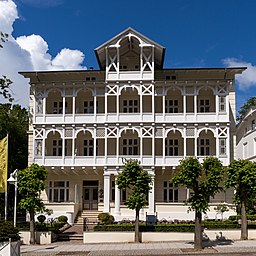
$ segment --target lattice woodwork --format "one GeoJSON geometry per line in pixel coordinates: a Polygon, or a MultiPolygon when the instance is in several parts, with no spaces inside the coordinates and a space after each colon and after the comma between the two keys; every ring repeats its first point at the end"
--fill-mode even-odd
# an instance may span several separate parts
{"type": "Polygon", "coordinates": [[[118,131],[117,127],[108,127],[107,130],[107,136],[110,137],[117,137],[118,131]]]}
{"type": "Polygon", "coordinates": [[[228,133],[228,128],[226,127],[219,127],[218,130],[218,136],[221,137],[227,137],[228,133]]]}
{"type": "Polygon", "coordinates": [[[98,128],[96,131],[96,137],[99,138],[105,137],[105,128],[98,128]]]}
{"type": "Polygon", "coordinates": [[[151,127],[142,127],[142,137],[151,137],[153,132],[153,128],[151,127]]]}
{"type": "Polygon", "coordinates": [[[35,139],[43,139],[43,129],[35,129],[35,139]]]}
{"type": "Polygon", "coordinates": [[[73,130],[71,129],[66,129],[65,132],[65,138],[72,138],[73,136],[73,130]]]}
{"type": "Polygon", "coordinates": [[[156,128],[155,131],[155,137],[162,137],[163,135],[163,129],[161,128],[156,128]]]}
{"type": "Polygon", "coordinates": [[[194,128],[187,128],[186,131],[186,136],[189,137],[194,137],[195,133],[195,132],[194,128]]]}

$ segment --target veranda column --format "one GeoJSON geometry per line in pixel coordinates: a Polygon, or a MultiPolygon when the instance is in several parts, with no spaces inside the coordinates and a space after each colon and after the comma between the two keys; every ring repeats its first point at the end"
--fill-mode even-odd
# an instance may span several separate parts
{"type": "Polygon", "coordinates": [[[149,210],[148,214],[152,215],[153,214],[155,213],[155,208],[154,193],[155,195],[154,191],[155,175],[156,174],[151,174],[152,176],[152,180],[151,191],[150,189],[148,197],[149,199],[149,210]]]}
{"type": "Polygon", "coordinates": [[[104,200],[104,208],[103,212],[105,213],[109,213],[110,211],[110,174],[106,172],[106,169],[104,172],[104,200]]]}
{"type": "MultiPolygon", "coordinates": [[[[46,97],[44,97],[43,100],[43,120],[45,123],[46,119],[46,97]]],[[[34,116],[35,116],[35,115],[34,114],[34,116]]]]}
{"type": "Polygon", "coordinates": [[[114,212],[116,215],[120,215],[120,190],[117,185],[116,182],[117,175],[116,177],[115,175],[115,208],[114,212]]]}

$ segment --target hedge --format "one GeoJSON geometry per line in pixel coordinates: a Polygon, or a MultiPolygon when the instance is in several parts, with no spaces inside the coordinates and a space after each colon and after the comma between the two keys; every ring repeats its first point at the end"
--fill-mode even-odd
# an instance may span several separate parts
{"type": "MultiPolygon", "coordinates": [[[[139,226],[140,232],[194,232],[194,224],[159,224],[154,226],[146,225],[141,225],[139,226]]],[[[134,225],[132,224],[114,224],[112,225],[98,225],[94,227],[94,231],[111,232],[123,232],[134,231],[134,225]]],[[[220,229],[240,229],[241,225],[240,224],[230,223],[211,222],[205,223],[205,221],[201,227],[205,228],[209,230],[220,229]]],[[[256,224],[248,224],[248,228],[251,229],[256,229],[256,224]]]]}

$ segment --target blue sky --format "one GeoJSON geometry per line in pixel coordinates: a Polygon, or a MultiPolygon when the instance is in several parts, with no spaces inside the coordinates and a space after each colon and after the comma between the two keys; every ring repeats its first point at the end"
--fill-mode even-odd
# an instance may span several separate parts
{"type": "MultiPolygon", "coordinates": [[[[166,47],[165,68],[194,67],[209,67],[248,66],[246,73],[237,79],[237,104],[239,108],[249,97],[256,95],[256,1],[252,0],[159,0],[131,0],[127,1],[115,0],[108,1],[100,0],[89,1],[85,0],[16,0],[10,12],[16,8],[17,16],[13,19],[11,32],[14,40],[22,50],[18,55],[31,56],[32,64],[28,58],[23,63],[29,62],[24,66],[25,70],[34,69],[44,69],[53,70],[56,66],[60,67],[64,62],[63,69],[94,67],[94,69],[99,69],[94,52],[95,48],[128,27],[131,27],[153,40],[166,47]],[[37,59],[43,54],[42,60],[37,59]],[[74,50],[68,52],[62,49],[74,50]],[[74,60],[74,66],[69,65],[74,60]],[[34,54],[37,50],[41,54],[34,54]]],[[[1,26],[1,8],[0,11],[0,30],[6,28],[1,26]]],[[[16,101],[24,103],[20,96],[16,101]]],[[[5,19],[10,18],[5,13],[5,19]]],[[[8,0],[9,4],[14,1],[8,0]]],[[[17,64],[23,61],[16,61],[17,64]]],[[[22,68],[22,64],[17,67],[22,68]]]]}

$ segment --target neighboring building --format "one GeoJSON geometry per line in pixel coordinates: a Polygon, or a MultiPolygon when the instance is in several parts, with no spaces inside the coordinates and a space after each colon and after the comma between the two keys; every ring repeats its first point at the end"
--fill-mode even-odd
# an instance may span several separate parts
{"type": "Polygon", "coordinates": [[[237,129],[237,159],[244,159],[252,161],[256,161],[256,107],[251,107],[246,115],[240,123],[238,124],[237,129]]]}
{"type": "MultiPolygon", "coordinates": [[[[163,68],[165,48],[132,29],[129,28],[95,49],[100,69],[94,70],[27,72],[20,72],[23,76],[30,79],[30,109],[31,123],[29,133],[29,162],[45,166],[49,173],[46,191],[42,196],[48,208],[53,209],[55,215],[66,214],[71,224],[79,211],[98,211],[109,212],[114,215],[116,220],[127,218],[134,219],[134,211],[127,209],[124,204],[128,191],[120,191],[115,184],[115,177],[122,169],[125,159],[138,159],[143,167],[154,176],[153,190],[148,194],[148,205],[141,213],[141,219],[147,214],[157,214],[159,218],[184,219],[193,218],[194,214],[188,214],[183,202],[190,196],[190,191],[183,188],[175,188],[169,181],[173,172],[178,170],[179,161],[187,156],[196,156],[201,160],[208,155],[217,156],[226,167],[234,157],[235,133],[235,93],[234,89],[235,75],[243,72],[245,68],[191,68],[167,69],[163,68]]],[[[210,199],[213,206],[221,202],[232,203],[232,191],[216,195],[215,199],[210,199]]],[[[216,212],[212,211],[209,216],[215,216],[216,212]]]]}

